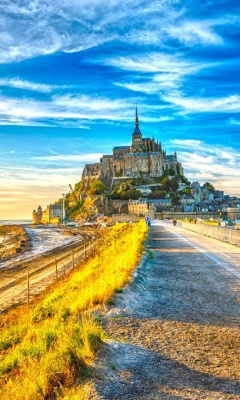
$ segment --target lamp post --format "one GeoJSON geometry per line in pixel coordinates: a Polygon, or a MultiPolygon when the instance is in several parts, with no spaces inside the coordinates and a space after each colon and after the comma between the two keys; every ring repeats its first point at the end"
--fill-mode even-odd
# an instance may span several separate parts
{"type": "Polygon", "coordinates": [[[64,204],[65,194],[62,194],[63,198],[62,205],[62,223],[63,223],[65,216],[65,211],[64,204]]]}

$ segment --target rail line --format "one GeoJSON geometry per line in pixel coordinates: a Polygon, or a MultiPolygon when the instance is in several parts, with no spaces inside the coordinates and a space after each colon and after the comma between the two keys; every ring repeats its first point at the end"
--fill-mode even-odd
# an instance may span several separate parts
{"type": "Polygon", "coordinates": [[[15,262],[1,268],[0,271],[0,311],[5,312],[17,305],[28,302],[29,303],[32,298],[44,290],[48,286],[55,281],[58,282],[58,279],[70,270],[76,267],[82,259],[83,260],[94,252],[98,241],[88,238],[78,241],[80,242],[74,242],[49,250],[39,255],[15,262]]]}

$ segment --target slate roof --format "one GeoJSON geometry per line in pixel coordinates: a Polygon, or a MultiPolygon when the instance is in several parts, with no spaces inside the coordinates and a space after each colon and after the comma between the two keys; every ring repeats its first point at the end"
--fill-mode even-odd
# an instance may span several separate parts
{"type": "Polygon", "coordinates": [[[115,146],[113,150],[129,150],[130,148],[130,146],[115,146]]]}
{"type": "Polygon", "coordinates": [[[139,126],[135,126],[133,133],[133,135],[141,135],[141,132],[139,126]]]}

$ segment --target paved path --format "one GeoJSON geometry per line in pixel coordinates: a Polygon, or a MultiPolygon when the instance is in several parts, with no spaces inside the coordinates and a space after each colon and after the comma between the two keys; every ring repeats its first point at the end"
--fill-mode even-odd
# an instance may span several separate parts
{"type": "MultiPolygon", "coordinates": [[[[171,230],[179,237],[182,237],[187,242],[195,247],[199,251],[203,253],[207,257],[213,260],[220,266],[226,269],[240,279],[240,247],[236,245],[229,244],[218,240],[183,229],[178,225],[177,227],[171,230]]],[[[167,229],[171,229],[171,223],[161,222],[155,222],[156,226],[164,226],[169,228],[167,229]]]]}
{"type": "Polygon", "coordinates": [[[103,400],[147,400],[204,399],[233,400],[240,399],[240,332],[239,328],[240,316],[239,298],[240,288],[239,272],[240,258],[240,251],[238,247],[207,238],[164,222],[158,222],[152,225],[148,246],[149,255],[139,268],[133,282],[125,288],[123,293],[116,296],[116,303],[101,320],[110,338],[100,359],[99,368],[99,374],[104,377],[103,381],[96,380],[95,385],[97,394],[95,398],[103,400]]]}

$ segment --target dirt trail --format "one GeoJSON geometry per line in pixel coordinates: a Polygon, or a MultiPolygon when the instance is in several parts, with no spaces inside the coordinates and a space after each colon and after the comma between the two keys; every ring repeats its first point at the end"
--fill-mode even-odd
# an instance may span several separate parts
{"type": "Polygon", "coordinates": [[[234,400],[240,399],[240,335],[239,324],[240,320],[239,299],[240,280],[228,270],[224,268],[227,258],[231,261],[229,254],[234,253],[234,268],[240,265],[240,249],[216,241],[211,245],[214,257],[209,258],[210,251],[205,248],[210,245],[209,239],[183,230],[177,227],[176,233],[167,226],[152,226],[151,235],[148,242],[149,254],[138,269],[135,279],[122,293],[117,295],[115,305],[102,317],[102,325],[110,336],[95,366],[98,371],[98,377],[94,383],[96,392],[89,395],[91,399],[108,400],[190,399],[195,400],[203,399],[234,400]],[[225,264],[219,262],[221,255],[225,264]],[[202,251],[196,247],[196,242],[202,251]]]}

